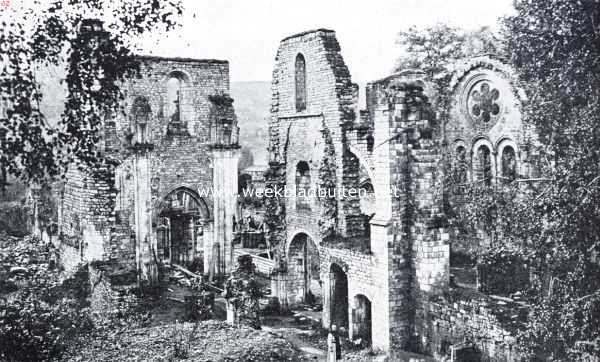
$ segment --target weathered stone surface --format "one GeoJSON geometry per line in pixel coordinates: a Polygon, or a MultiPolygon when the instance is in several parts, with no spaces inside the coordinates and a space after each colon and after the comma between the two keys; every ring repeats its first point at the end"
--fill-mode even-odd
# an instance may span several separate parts
{"type": "Polygon", "coordinates": [[[106,155],[115,160],[116,166],[100,170],[85,170],[73,165],[69,170],[61,197],[59,228],[61,245],[67,266],[73,266],[80,261],[115,261],[140,271],[143,280],[156,280],[158,260],[168,259],[180,263],[187,263],[204,255],[209,258],[203,265],[221,273],[232,263],[226,261],[231,242],[231,233],[237,188],[238,130],[232,100],[229,96],[229,66],[227,61],[148,57],[139,57],[141,77],[129,78],[121,85],[125,98],[122,105],[126,113],[105,122],[101,147],[106,155]],[[184,238],[186,244],[175,249],[170,240],[184,238]],[[214,263],[210,259],[214,256],[220,259],[214,263]],[[171,212],[178,208],[184,208],[178,212],[171,212]],[[221,252],[212,253],[215,248],[221,252]]]}

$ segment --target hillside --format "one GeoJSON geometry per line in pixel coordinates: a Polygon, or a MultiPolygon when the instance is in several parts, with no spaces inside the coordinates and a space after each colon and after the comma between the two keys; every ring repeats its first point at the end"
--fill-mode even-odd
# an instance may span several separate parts
{"type": "Polygon", "coordinates": [[[266,164],[268,161],[267,149],[268,143],[268,119],[270,111],[271,93],[271,84],[267,81],[253,81],[251,82],[231,82],[230,91],[235,103],[234,104],[235,109],[238,119],[238,124],[240,128],[240,143],[242,147],[250,150],[253,156],[253,164],[266,164]]]}

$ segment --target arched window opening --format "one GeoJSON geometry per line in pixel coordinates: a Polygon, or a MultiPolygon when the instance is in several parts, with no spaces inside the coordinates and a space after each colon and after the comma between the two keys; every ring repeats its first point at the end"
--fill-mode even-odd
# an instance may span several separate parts
{"type": "Polygon", "coordinates": [[[466,151],[465,146],[459,145],[455,150],[452,165],[452,182],[456,193],[463,193],[466,184],[468,180],[468,169],[466,151]]]}
{"type": "Polygon", "coordinates": [[[464,146],[457,146],[455,154],[455,161],[456,181],[463,184],[467,182],[467,167],[466,154],[466,150],[464,146]]]}
{"type": "Polygon", "coordinates": [[[516,168],[516,155],[513,147],[509,146],[505,146],[502,151],[501,162],[502,177],[504,182],[511,182],[515,180],[517,175],[516,168]]]}
{"type": "Polygon", "coordinates": [[[485,185],[491,185],[493,174],[492,176],[491,153],[490,149],[487,146],[483,145],[478,148],[477,152],[476,171],[475,169],[477,180],[480,181],[484,181],[485,185]]]}
{"type": "Polygon", "coordinates": [[[310,176],[310,170],[308,164],[304,161],[302,161],[297,164],[296,171],[296,205],[297,209],[310,209],[310,201],[309,196],[311,179],[310,176]]]}
{"type": "Polygon", "coordinates": [[[296,109],[298,112],[306,110],[306,65],[305,60],[302,54],[298,54],[296,58],[295,65],[295,81],[296,103],[296,109]]]}
{"type": "Polygon", "coordinates": [[[148,101],[145,97],[139,97],[134,100],[132,108],[132,115],[134,123],[133,127],[134,137],[134,141],[141,144],[149,142],[148,126],[151,110],[148,101]]]}
{"type": "Polygon", "coordinates": [[[179,133],[187,131],[187,128],[182,110],[185,101],[184,97],[185,75],[179,72],[172,72],[167,82],[167,90],[165,108],[165,116],[168,122],[168,127],[169,133],[179,133]]]}
{"type": "Polygon", "coordinates": [[[181,118],[181,105],[183,80],[177,77],[173,76],[167,82],[167,90],[166,115],[168,118],[169,122],[180,122],[181,118]]]}

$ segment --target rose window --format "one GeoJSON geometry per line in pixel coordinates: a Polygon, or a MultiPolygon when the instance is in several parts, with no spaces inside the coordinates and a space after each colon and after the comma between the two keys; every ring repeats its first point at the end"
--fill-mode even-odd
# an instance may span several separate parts
{"type": "Polygon", "coordinates": [[[473,87],[469,96],[468,103],[468,110],[470,115],[476,119],[483,121],[485,123],[489,122],[491,119],[499,115],[500,111],[500,92],[487,82],[481,82],[473,87]]]}

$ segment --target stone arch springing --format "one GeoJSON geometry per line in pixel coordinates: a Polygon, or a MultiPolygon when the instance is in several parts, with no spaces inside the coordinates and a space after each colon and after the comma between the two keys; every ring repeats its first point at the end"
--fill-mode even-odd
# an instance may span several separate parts
{"type": "Polygon", "coordinates": [[[303,55],[299,53],[296,57],[295,62],[295,92],[296,110],[299,112],[306,110],[307,100],[306,74],[306,63],[305,59],[303,55]]]}
{"type": "Polygon", "coordinates": [[[204,227],[210,218],[209,210],[205,201],[194,191],[185,187],[178,187],[165,195],[158,204],[156,210],[157,219],[156,228],[158,245],[157,249],[158,257],[176,264],[187,265],[191,263],[197,257],[196,250],[202,250],[204,242],[204,227]]]}
{"type": "Polygon", "coordinates": [[[133,136],[132,142],[141,144],[149,142],[149,126],[151,114],[151,108],[147,98],[142,96],[139,96],[134,99],[131,109],[131,124],[133,136]]]}
{"type": "Polygon", "coordinates": [[[311,181],[310,168],[307,162],[303,161],[299,161],[296,166],[295,184],[296,190],[296,208],[310,210],[310,199],[309,197],[311,185],[311,181]]]}
{"type": "Polygon", "coordinates": [[[288,282],[287,286],[290,299],[290,304],[303,303],[311,305],[318,305],[322,304],[322,284],[320,278],[320,256],[316,245],[313,239],[305,232],[299,232],[292,237],[288,245],[286,252],[288,267],[288,282]]]}
{"type": "Polygon", "coordinates": [[[330,304],[329,308],[330,314],[330,327],[335,324],[342,335],[348,328],[348,278],[346,273],[342,267],[336,263],[332,263],[330,267],[330,296],[329,300],[330,304]]]}

